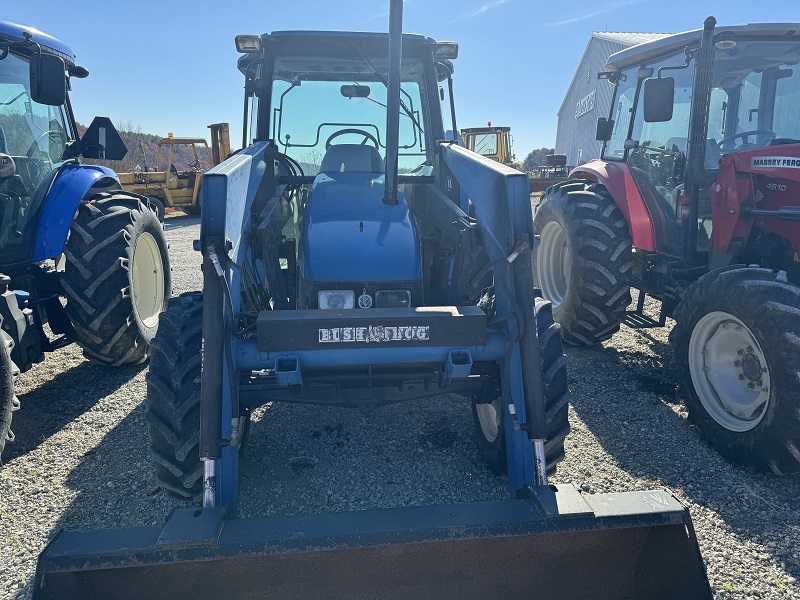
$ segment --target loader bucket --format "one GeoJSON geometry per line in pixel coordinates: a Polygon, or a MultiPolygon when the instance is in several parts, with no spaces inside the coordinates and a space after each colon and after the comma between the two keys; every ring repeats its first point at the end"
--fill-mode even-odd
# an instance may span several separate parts
{"type": "Polygon", "coordinates": [[[436,598],[711,598],[710,589],[688,511],[667,492],[655,491],[583,496],[570,485],[532,489],[528,499],[493,502],[390,509],[344,513],[227,520],[223,508],[175,510],[165,526],[60,533],[40,556],[34,587],[35,599],[150,598],[188,599],[207,598],[436,598]]]}

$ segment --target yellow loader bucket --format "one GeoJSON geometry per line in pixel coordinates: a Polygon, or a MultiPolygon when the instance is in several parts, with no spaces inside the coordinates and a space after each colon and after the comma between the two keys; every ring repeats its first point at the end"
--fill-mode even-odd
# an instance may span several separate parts
{"type": "Polygon", "coordinates": [[[34,599],[163,598],[172,600],[206,598],[325,598],[329,599],[416,598],[444,599],[497,598],[591,598],[598,599],[711,598],[709,585],[687,509],[666,491],[620,493],[583,496],[572,486],[545,486],[530,490],[529,498],[505,501],[251,519],[227,519],[224,508],[175,510],[165,526],[59,533],[40,557],[35,582],[34,599]]]}

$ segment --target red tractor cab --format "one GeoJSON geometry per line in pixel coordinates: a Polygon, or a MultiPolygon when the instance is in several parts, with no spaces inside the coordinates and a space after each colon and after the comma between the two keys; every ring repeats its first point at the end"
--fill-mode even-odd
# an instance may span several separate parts
{"type": "Polygon", "coordinates": [[[616,87],[610,115],[598,120],[597,138],[604,142],[601,158],[577,167],[566,182],[547,189],[535,215],[535,230],[542,237],[534,258],[534,277],[545,298],[551,300],[566,343],[588,345],[609,339],[624,321],[632,327],[663,327],[670,316],[677,322],[670,335],[678,380],[692,421],[722,453],[748,467],[782,474],[800,471],[800,286],[800,28],[800,24],[755,24],[719,28],[710,16],[702,29],[675,35],[620,51],[609,58],[609,71],[598,76],[616,87]],[[644,314],[647,295],[661,302],[657,319],[644,314]],[[639,291],[637,306],[631,311],[631,286],[639,291]]]}

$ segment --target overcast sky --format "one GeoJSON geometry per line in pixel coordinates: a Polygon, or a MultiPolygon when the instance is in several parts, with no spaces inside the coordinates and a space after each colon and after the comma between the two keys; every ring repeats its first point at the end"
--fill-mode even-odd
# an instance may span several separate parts
{"type": "MultiPolygon", "coordinates": [[[[117,125],[130,123],[148,133],[207,137],[207,124],[229,121],[236,148],[240,139],[243,77],[236,68],[235,34],[291,29],[387,30],[387,0],[204,1],[141,0],[134,2],[40,0],[4,3],[2,18],[28,24],[59,38],[72,47],[80,64],[90,69],[90,78],[74,81],[73,104],[78,120],[87,124],[96,115],[110,116],[117,125]]],[[[554,145],[557,113],[592,31],[678,32],[701,27],[703,19],[712,13],[721,24],[791,21],[800,22],[799,0],[763,2],[729,0],[405,0],[405,31],[460,42],[455,79],[459,127],[484,125],[487,121],[512,127],[518,158],[535,148],[554,145]]]]}

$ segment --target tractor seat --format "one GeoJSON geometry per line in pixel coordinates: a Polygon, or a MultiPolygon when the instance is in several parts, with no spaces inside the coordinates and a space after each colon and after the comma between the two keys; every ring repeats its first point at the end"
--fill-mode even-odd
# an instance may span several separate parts
{"type": "Polygon", "coordinates": [[[330,147],[323,158],[320,168],[320,172],[328,173],[339,172],[351,172],[384,173],[384,162],[377,150],[372,145],[354,144],[337,144],[330,147]]]}

